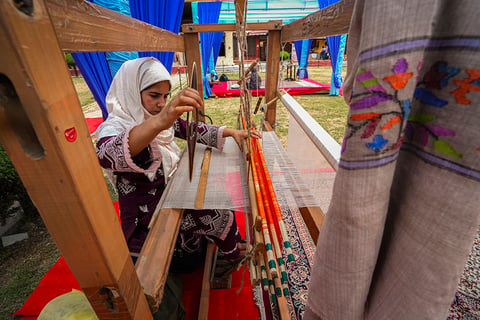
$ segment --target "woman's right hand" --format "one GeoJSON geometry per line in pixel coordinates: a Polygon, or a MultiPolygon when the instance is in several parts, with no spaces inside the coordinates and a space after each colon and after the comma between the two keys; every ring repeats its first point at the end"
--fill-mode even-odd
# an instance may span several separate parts
{"type": "Polygon", "coordinates": [[[162,110],[157,116],[162,121],[165,128],[170,128],[174,123],[183,113],[192,111],[196,108],[201,108],[203,105],[203,100],[197,90],[190,88],[185,88],[172,99],[162,110]]]}

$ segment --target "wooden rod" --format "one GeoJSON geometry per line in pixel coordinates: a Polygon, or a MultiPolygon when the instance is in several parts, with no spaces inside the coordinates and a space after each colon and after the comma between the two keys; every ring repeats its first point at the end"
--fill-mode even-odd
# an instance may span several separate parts
{"type": "Polygon", "coordinates": [[[204,204],[205,197],[207,184],[208,175],[212,149],[209,147],[205,149],[204,156],[201,168],[200,178],[195,203],[194,205],[195,209],[202,209],[204,204]]]}
{"type": "MultiPolygon", "coordinates": [[[[228,31],[232,32],[236,31],[236,24],[232,23],[223,23],[221,24],[183,24],[181,27],[182,32],[186,34],[188,33],[203,32],[224,32],[228,31]]],[[[280,30],[282,27],[282,20],[271,20],[273,21],[258,23],[246,23],[246,31],[257,31],[280,30]]]]}
{"type": "Polygon", "coordinates": [[[214,243],[210,242],[207,245],[206,257],[205,258],[204,268],[202,282],[199,311],[197,320],[207,320],[208,318],[209,303],[210,283],[210,276],[213,265],[214,243]]]}
{"type": "Polygon", "coordinates": [[[162,299],[169,268],[180,226],[183,215],[183,209],[177,209],[163,208],[156,216],[155,222],[150,229],[146,240],[143,246],[136,264],[136,271],[145,294],[152,309],[156,310],[160,304],[162,299]]]}
{"type": "MultiPolygon", "coordinates": [[[[263,172],[262,173],[262,168],[260,165],[260,158],[261,156],[258,151],[258,147],[256,146],[256,142],[253,142],[254,146],[256,162],[255,163],[256,170],[258,174],[258,178],[261,192],[264,203],[267,220],[269,226],[270,232],[272,236],[273,248],[274,253],[277,259],[277,264],[280,271],[281,281],[282,286],[287,284],[287,276],[280,246],[280,241],[276,231],[278,223],[277,219],[274,218],[269,200],[272,196],[272,193],[268,194],[263,172]]],[[[287,242],[290,247],[289,240],[288,242],[287,242]]],[[[290,253],[291,255],[291,248],[290,253]]]]}
{"type": "MultiPolygon", "coordinates": [[[[264,205],[264,201],[262,197],[258,178],[254,163],[256,162],[254,152],[250,152],[250,161],[251,169],[253,176],[254,186],[259,214],[261,218],[262,224],[262,229],[268,261],[267,262],[270,268],[273,275],[277,276],[277,270],[274,265],[276,264],[270,235],[268,227],[266,215],[264,205]]],[[[246,123],[244,117],[242,117],[242,123],[244,128],[246,128],[246,123]]]]}
{"type": "Polygon", "coordinates": [[[256,108],[255,106],[254,114],[257,114],[258,111],[262,101],[263,101],[263,96],[261,96],[257,101],[256,108]]]}
{"type": "MultiPolygon", "coordinates": [[[[265,101],[270,101],[276,96],[277,90],[278,81],[280,65],[280,55],[281,35],[280,31],[269,31],[268,39],[267,44],[268,49],[267,62],[266,80],[265,91],[265,101]]],[[[275,105],[268,107],[265,114],[265,118],[272,128],[275,126],[276,118],[276,110],[275,105]]]]}
{"type": "Polygon", "coordinates": [[[270,197],[268,198],[271,202],[273,207],[273,211],[275,214],[278,225],[283,241],[283,246],[287,254],[288,261],[294,261],[294,258],[290,243],[289,238],[280,208],[276,195],[268,168],[263,153],[261,146],[258,140],[253,142],[255,143],[254,148],[258,154],[258,158],[261,163],[261,171],[263,175],[262,178],[264,178],[264,183],[268,192],[270,197]]]}
{"type": "Polygon", "coordinates": [[[240,85],[245,79],[248,75],[258,63],[260,61],[257,59],[251,63],[249,67],[244,73],[244,75],[236,82],[240,85]]]}

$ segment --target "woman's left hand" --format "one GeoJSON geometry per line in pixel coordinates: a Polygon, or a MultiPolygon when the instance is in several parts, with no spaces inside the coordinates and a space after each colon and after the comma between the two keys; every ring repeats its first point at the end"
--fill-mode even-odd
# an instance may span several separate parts
{"type": "MultiPolygon", "coordinates": [[[[248,137],[248,133],[247,130],[238,130],[227,128],[226,129],[225,127],[223,136],[226,137],[231,136],[235,141],[239,147],[242,152],[243,150],[243,144],[244,140],[248,137]]],[[[261,139],[262,137],[261,133],[257,131],[253,130],[249,132],[251,136],[252,137],[256,139],[261,139]]]]}

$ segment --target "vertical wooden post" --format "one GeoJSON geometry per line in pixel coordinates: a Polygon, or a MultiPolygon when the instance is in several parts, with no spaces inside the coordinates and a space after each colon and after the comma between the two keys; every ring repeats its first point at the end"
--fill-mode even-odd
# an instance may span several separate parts
{"type": "MultiPolygon", "coordinates": [[[[267,63],[265,95],[265,101],[270,101],[276,97],[277,92],[278,76],[279,78],[280,58],[281,36],[281,30],[270,30],[268,35],[267,50],[267,63]]],[[[276,114],[276,102],[269,105],[268,104],[265,118],[272,128],[275,128],[276,114]]]]}
{"type": "MultiPolygon", "coordinates": [[[[184,33],[185,47],[185,52],[188,74],[190,77],[192,70],[193,66],[193,62],[195,62],[197,67],[197,88],[203,100],[204,99],[203,76],[202,63],[201,59],[200,46],[200,42],[199,33],[184,33]]],[[[200,115],[200,120],[204,121],[204,117],[200,115]]],[[[201,112],[205,113],[203,107],[201,112]]]]}
{"type": "Polygon", "coordinates": [[[94,309],[100,319],[153,319],[139,282],[102,174],[74,87],[58,42],[44,0],[37,0],[30,8],[27,4],[18,9],[13,1],[0,1],[0,97],[0,139],[58,247],[94,309]]]}

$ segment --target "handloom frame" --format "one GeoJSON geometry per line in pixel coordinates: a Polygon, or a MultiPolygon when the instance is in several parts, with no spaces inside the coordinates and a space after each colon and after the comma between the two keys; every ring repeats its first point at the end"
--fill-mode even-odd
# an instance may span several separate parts
{"type": "MultiPolygon", "coordinates": [[[[0,63],[0,140],[17,170],[28,192],[38,209],[49,231],[97,315],[101,319],[152,319],[149,305],[159,305],[182,215],[182,209],[163,209],[157,214],[136,266],[132,263],[121,229],[111,226],[119,224],[84,118],[80,104],[63,56],[63,52],[126,51],[185,51],[189,73],[194,60],[200,66],[199,32],[233,30],[235,25],[182,25],[183,36],[164,30],[85,1],[73,0],[38,0],[29,8],[27,4],[17,8],[15,0],[0,1],[0,45],[2,49],[0,63]]],[[[329,36],[347,32],[355,0],[345,0],[284,26],[278,21],[246,25],[248,30],[268,30],[268,51],[265,101],[270,101],[280,95],[277,91],[280,46],[281,42],[329,36]]],[[[323,220],[323,213],[320,208],[300,208],[315,242],[323,220]]],[[[274,126],[276,102],[268,106],[265,117],[268,128],[274,126]]],[[[198,90],[203,91],[202,79],[198,77],[198,90]]]]}

